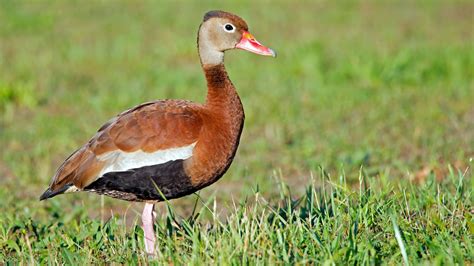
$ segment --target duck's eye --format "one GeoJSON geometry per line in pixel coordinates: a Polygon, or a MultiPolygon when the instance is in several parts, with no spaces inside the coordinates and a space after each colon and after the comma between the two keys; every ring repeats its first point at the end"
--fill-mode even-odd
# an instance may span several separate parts
{"type": "Polygon", "coordinates": [[[224,25],[224,27],[225,31],[230,32],[234,32],[235,30],[235,28],[232,24],[228,23],[224,25]]]}

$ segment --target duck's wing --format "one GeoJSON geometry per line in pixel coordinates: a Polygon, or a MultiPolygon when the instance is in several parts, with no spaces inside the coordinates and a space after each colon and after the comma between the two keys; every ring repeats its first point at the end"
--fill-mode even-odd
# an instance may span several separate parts
{"type": "Polygon", "coordinates": [[[122,113],[110,120],[101,127],[93,138],[87,143],[72,154],[63,162],[52,179],[49,187],[40,198],[42,200],[66,192],[81,190],[108,173],[125,171],[168,162],[176,160],[183,160],[191,157],[202,126],[201,106],[188,101],[172,100],[166,100],[147,103],[138,106],[122,113]]]}

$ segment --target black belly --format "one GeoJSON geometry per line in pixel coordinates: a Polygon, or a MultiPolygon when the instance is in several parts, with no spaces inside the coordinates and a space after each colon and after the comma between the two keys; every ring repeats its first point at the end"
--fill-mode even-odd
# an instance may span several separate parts
{"type": "Polygon", "coordinates": [[[107,173],[83,189],[89,191],[109,196],[120,199],[132,201],[162,201],[166,199],[173,199],[188,195],[202,188],[193,186],[189,176],[184,172],[184,160],[176,160],[161,164],[136,168],[125,171],[111,172],[107,173]]]}

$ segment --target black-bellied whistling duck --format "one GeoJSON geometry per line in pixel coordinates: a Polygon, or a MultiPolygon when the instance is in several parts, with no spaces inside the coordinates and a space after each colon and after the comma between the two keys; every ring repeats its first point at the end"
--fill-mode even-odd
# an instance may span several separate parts
{"type": "Polygon", "coordinates": [[[178,198],[190,194],[215,182],[224,174],[231,164],[238,146],[244,120],[244,111],[239,97],[224,68],[224,52],[235,48],[247,50],[260,55],[275,56],[274,51],[262,45],[249,33],[247,23],[238,16],[222,11],[211,11],[206,13],[198,33],[198,51],[207,82],[208,90],[206,104],[200,104],[182,100],[162,100],[145,103],[126,111],[111,119],[100,128],[94,137],[68,157],[61,165],[52,179],[48,189],[41,195],[40,201],[60,194],[79,191],[88,191],[130,201],[146,202],[142,217],[146,252],[154,255],[155,237],[153,227],[154,213],[154,203],[168,199],[178,198]]]}

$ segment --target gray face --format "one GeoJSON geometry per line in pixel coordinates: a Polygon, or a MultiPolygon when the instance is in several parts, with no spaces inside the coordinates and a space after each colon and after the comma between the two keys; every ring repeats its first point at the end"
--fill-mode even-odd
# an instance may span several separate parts
{"type": "Polygon", "coordinates": [[[212,18],[203,23],[201,28],[201,32],[200,39],[203,38],[202,41],[206,43],[209,47],[215,49],[216,51],[223,52],[230,49],[234,49],[235,47],[240,41],[242,37],[242,33],[243,29],[239,28],[234,22],[227,18],[212,18]]]}
{"type": "Polygon", "coordinates": [[[248,25],[243,19],[233,14],[221,11],[211,11],[205,14],[204,19],[199,31],[199,35],[198,44],[201,63],[203,66],[210,65],[215,65],[222,64],[224,60],[224,51],[237,48],[251,52],[256,54],[275,57],[276,53],[270,48],[264,46],[255,39],[253,35],[248,32],[248,25]]]}

